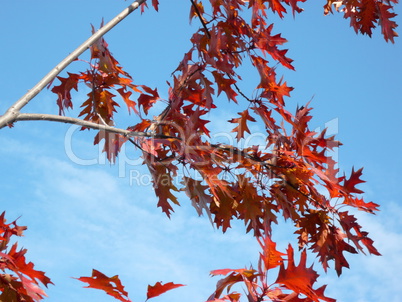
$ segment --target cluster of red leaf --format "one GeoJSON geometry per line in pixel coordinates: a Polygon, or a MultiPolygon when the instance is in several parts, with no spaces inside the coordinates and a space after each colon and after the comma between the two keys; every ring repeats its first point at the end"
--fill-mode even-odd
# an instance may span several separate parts
{"type": "Polygon", "coordinates": [[[33,262],[27,262],[25,256],[27,249],[18,249],[17,243],[15,243],[9,248],[10,239],[14,236],[22,236],[23,232],[27,228],[24,226],[18,226],[16,221],[7,224],[4,211],[0,216],[0,268],[2,272],[0,275],[0,301],[16,302],[19,301],[34,302],[42,300],[44,296],[46,296],[45,292],[40,288],[40,284],[47,286],[52,283],[45,273],[41,271],[35,270],[33,262]]]}
{"type": "MultiPolygon", "coordinates": [[[[80,105],[82,109],[79,115],[84,120],[103,125],[114,126],[114,114],[120,106],[115,99],[118,94],[129,110],[140,116],[138,107],[142,106],[145,113],[159,97],[158,92],[144,85],[134,85],[131,76],[120,67],[118,62],[113,56],[109,50],[108,45],[102,37],[90,47],[91,59],[87,70],[78,74],[68,73],[68,78],[58,77],[60,84],[52,88],[52,91],[58,95],[57,104],[59,107],[59,114],[64,116],[66,109],[73,109],[72,97],[71,92],[74,88],[77,92],[79,84],[85,84],[90,90],[87,95],[87,100],[80,105]],[[141,94],[137,102],[133,101],[132,97],[133,91],[141,94]]],[[[94,144],[98,144],[102,140],[104,140],[104,149],[110,162],[114,162],[119,151],[122,145],[127,139],[117,134],[101,131],[95,136],[94,144]]]]}
{"type": "Polygon", "coordinates": [[[344,17],[350,19],[350,24],[354,29],[357,32],[371,36],[372,34],[372,30],[378,25],[381,27],[382,33],[386,41],[394,42],[394,38],[398,36],[395,30],[397,26],[396,21],[390,20],[397,15],[393,12],[393,6],[399,2],[398,0],[327,0],[327,2],[324,6],[324,14],[333,13],[333,6],[337,12],[338,11],[344,12],[344,17]]]}
{"type": "MultiPolygon", "coordinates": [[[[214,224],[225,232],[230,226],[233,219],[244,220],[247,232],[252,231],[262,247],[258,268],[213,271],[211,275],[224,275],[210,301],[239,301],[240,294],[230,291],[233,284],[243,282],[246,286],[249,301],[262,301],[268,299],[275,301],[335,301],[324,296],[325,286],[313,289],[318,275],[306,262],[308,249],[317,256],[326,271],[331,261],[339,275],[348,264],[343,252],[355,253],[366,250],[372,254],[379,255],[367,233],[363,231],[353,215],[339,209],[348,207],[372,213],[377,210],[378,204],[364,201],[358,194],[364,193],[355,186],[361,182],[362,169],[352,171],[350,177],[340,176],[336,161],[332,158],[333,150],[341,144],[324,131],[318,132],[310,130],[311,108],[308,104],[291,113],[286,108],[285,97],[289,97],[292,90],[283,79],[277,79],[277,65],[293,70],[292,60],[287,57],[287,50],[281,47],[287,42],[281,35],[273,33],[273,24],[266,23],[268,8],[283,18],[289,6],[294,14],[303,11],[298,5],[306,0],[224,0],[210,0],[206,9],[202,1],[191,0],[190,21],[198,20],[201,28],[191,36],[192,47],[185,54],[174,73],[165,110],[156,118],[146,118],[150,110],[159,99],[158,91],[143,85],[134,85],[132,79],[118,64],[109,51],[106,42],[102,39],[92,46],[90,67],[85,73],[69,74],[67,78],[59,77],[60,84],[51,90],[57,94],[60,114],[72,106],[71,90],[76,90],[80,82],[85,83],[91,90],[80,114],[85,120],[100,124],[113,125],[114,114],[119,106],[115,98],[117,93],[138,118],[138,123],[128,128],[131,131],[149,131],[150,137],[137,137],[130,140],[142,153],[151,175],[159,207],[169,216],[179,203],[175,193],[185,191],[199,215],[205,212],[214,224]],[[235,145],[212,144],[206,115],[220,105],[222,91],[227,99],[242,108],[237,116],[227,122],[234,124],[233,133],[239,143],[250,130],[250,123],[260,122],[266,133],[265,145],[240,148],[235,145]],[[301,256],[299,266],[295,265],[293,246],[289,245],[286,253],[278,252],[272,238],[272,223],[277,223],[280,216],[294,224],[301,256]],[[247,96],[239,87],[242,78],[238,70],[246,58],[258,72],[260,79],[256,84],[253,97],[247,96]],[[279,266],[279,274],[273,286],[267,283],[268,271],[279,266]],[[184,176],[178,188],[174,180],[180,167],[184,176]],[[243,12],[247,9],[251,9],[251,20],[247,21],[243,12]],[[135,102],[132,92],[140,94],[135,102]],[[222,297],[224,289],[228,290],[227,295],[222,297]]],[[[390,11],[397,0],[328,0],[325,6],[325,13],[342,10],[356,31],[370,35],[376,24],[381,25],[384,39],[394,41],[396,24],[390,19],[396,15],[390,11]]],[[[95,270],[92,277],[79,279],[123,301],[129,301],[117,277],[108,278],[95,270]]],[[[117,134],[101,132],[95,137],[95,144],[105,138],[105,150],[110,161],[114,161],[122,144],[128,139],[117,134]]],[[[159,1],[151,1],[157,11],[159,1]]]]}

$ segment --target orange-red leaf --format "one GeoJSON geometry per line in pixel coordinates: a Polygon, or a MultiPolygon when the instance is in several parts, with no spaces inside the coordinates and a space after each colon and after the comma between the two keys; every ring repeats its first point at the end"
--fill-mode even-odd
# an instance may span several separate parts
{"type": "Polygon", "coordinates": [[[236,97],[237,93],[232,89],[231,85],[235,84],[236,82],[234,79],[230,78],[226,78],[220,73],[216,71],[213,71],[212,73],[215,79],[215,81],[218,87],[218,97],[223,90],[226,94],[229,100],[232,100],[237,103],[236,97]]]}
{"type": "Polygon", "coordinates": [[[112,277],[108,277],[102,273],[94,269],[93,269],[91,277],[86,277],[74,278],[80,281],[89,284],[86,288],[90,288],[103,290],[109,295],[123,302],[132,302],[128,298],[128,293],[124,289],[124,287],[119,279],[118,274],[112,277]]]}
{"type": "Polygon", "coordinates": [[[259,243],[263,250],[263,253],[260,253],[260,259],[263,261],[265,270],[268,270],[276,267],[282,264],[283,262],[283,257],[281,257],[287,255],[276,250],[276,243],[272,241],[270,237],[266,235],[263,239],[263,241],[258,238],[256,239],[260,242],[259,243]]]}
{"type": "Polygon", "coordinates": [[[247,121],[257,122],[256,121],[252,116],[251,117],[247,109],[242,112],[239,112],[240,118],[234,118],[230,120],[229,121],[229,122],[234,123],[238,123],[238,127],[237,125],[232,131],[233,132],[237,132],[237,133],[236,137],[238,141],[242,138],[244,138],[244,132],[250,133],[250,131],[247,125],[247,121]]]}
{"type": "Polygon", "coordinates": [[[160,283],[162,282],[158,282],[153,286],[148,285],[147,298],[147,300],[160,295],[168,291],[185,285],[181,284],[175,284],[172,282],[171,282],[164,284],[160,283]]]}
{"type": "Polygon", "coordinates": [[[279,0],[269,0],[269,5],[273,12],[277,12],[280,17],[283,18],[283,13],[286,13],[286,10],[279,0]]]}
{"type": "Polygon", "coordinates": [[[141,85],[141,86],[147,94],[142,93],[138,99],[138,102],[139,106],[142,106],[145,113],[146,114],[148,114],[148,111],[159,98],[159,95],[156,88],[154,90],[144,85],[141,85]]]}
{"type": "Polygon", "coordinates": [[[306,266],[307,254],[305,248],[301,254],[301,259],[299,265],[295,267],[294,256],[294,252],[292,247],[290,244],[287,250],[288,256],[288,266],[286,269],[283,263],[280,268],[280,269],[276,283],[281,284],[287,288],[294,291],[296,293],[305,295],[313,301],[319,301],[319,299],[330,302],[335,302],[336,300],[323,296],[323,289],[313,290],[313,284],[317,281],[318,274],[312,267],[308,268],[306,266]]]}
{"type": "Polygon", "coordinates": [[[130,113],[131,108],[136,113],[138,113],[136,107],[136,103],[130,99],[130,97],[132,94],[132,92],[130,91],[126,91],[125,87],[124,87],[117,89],[117,91],[120,94],[127,106],[130,113]]]}

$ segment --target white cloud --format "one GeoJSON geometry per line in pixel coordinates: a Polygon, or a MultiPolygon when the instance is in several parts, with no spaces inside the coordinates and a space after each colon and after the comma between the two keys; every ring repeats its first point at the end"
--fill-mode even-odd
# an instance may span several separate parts
{"type": "MultiPolygon", "coordinates": [[[[209,270],[223,268],[240,268],[250,264],[256,256],[255,252],[256,246],[250,235],[244,235],[242,227],[236,227],[223,236],[220,230],[214,230],[206,217],[198,218],[187,200],[183,200],[183,207],[177,208],[170,221],[156,206],[156,199],[150,187],[128,187],[126,179],[121,179],[110,173],[109,167],[80,167],[65,161],[42,155],[31,161],[34,172],[32,183],[35,192],[30,196],[31,206],[23,209],[22,224],[28,223],[29,228],[22,242],[28,249],[28,258],[36,264],[38,269],[46,271],[58,286],[49,288],[50,301],[86,301],[92,295],[93,291],[82,292],[82,296],[76,296],[76,290],[84,285],[77,281],[72,283],[67,277],[77,277],[90,274],[93,267],[109,275],[119,274],[134,301],[145,294],[147,285],[159,281],[181,283],[189,285],[165,296],[162,301],[176,301],[176,297],[182,297],[183,301],[196,298],[201,301],[210,295],[218,278],[210,279],[209,270]],[[64,289],[61,300],[60,289],[64,289]]],[[[107,296],[99,296],[98,301],[111,301],[107,296]]]]}
{"type": "MultiPolygon", "coordinates": [[[[223,268],[239,268],[256,262],[257,247],[250,235],[244,235],[242,225],[234,224],[234,229],[223,235],[219,230],[213,230],[206,217],[197,217],[187,198],[180,199],[182,207],[177,207],[170,221],[156,206],[156,199],[151,186],[129,186],[129,179],[119,178],[117,168],[104,165],[83,167],[68,161],[63,148],[52,149],[53,142],[35,142],[35,149],[32,141],[19,142],[11,138],[0,139],[2,145],[1,154],[8,159],[7,165],[15,165],[15,170],[9,171],[9,186],[14,186],[15,196],[8,193],[9,200],[4,202],[10,220],[22,214],[20,224],[27,224],[29,228],[21,242],[28,250],[27,258],[35,263],[38,269],[46,271],[56,284],[48,290],[51,297],[48,301],[114,301],[107,296],[94,290],[80,289],[84,284],[69,278],[89,275],[93,267],[111,276],[118,273],[134,301],[141,300],[145,295],[147,285],[160,281],[188,284],[185,288],[176,289],[154,301],[183,301],[192,300],[203,301],[213,290],[218,278],[209,278],[209,270],[223,268]],[[10,181],[24,179],[19,183],[10,181]]],[[[352,270],[345,270],[339,280],[333,272],[318,279],[320,284],[328,283],[327,295],[336,298],[341,302],[356,301],[397,301],[401,293],[398,276],[402,264],[399,256],[402,252],[401,221],[402,207],[395,203],[383,204],[383,210],[376,216],[359,213],[360,223],[369,231],[383,257],[348,255],[352,270]]],[[[282,233],[289,233],[289,225],[277,227],[278,248],[283,251],[287,247],[288,237],[282,237],[282,233]]],[[[315,268],[320,267],[316,260],[315,268]]]]}
{"type": "Polygon", "coordinates": [[[395,302],[399,301],[402,294],[402,289],[400,286],[400,272],[402,268],[402,261],[400,257],[402,253],[402,233],[401,235],[402,223],[400,219],[402,212],[402,207],[396,203],[391,202],[383,205],[380,213],[376,215],[372,215],[360,212],[356,214],[360,225],[369,232],[369,237],[374,240],[374,244],[383,256],[366,255],[351,255],[346,253],[347,259],[350,264],[350,270],[345,269],[339,279],[335,274],[322,275],[322,281],[328,284],[328,294],[332,297],[337,298],[339,302],[357,301],[368,302],[395,302]]]}

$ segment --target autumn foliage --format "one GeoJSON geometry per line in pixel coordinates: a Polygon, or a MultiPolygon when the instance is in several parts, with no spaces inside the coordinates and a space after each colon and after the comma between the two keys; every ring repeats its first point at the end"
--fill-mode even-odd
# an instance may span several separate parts
{"type": "MultiPolygon", "coordinates": [[[[364,201],[358,186],[362,181],[362,169],[352,170],[350,174],[341,174],[332,153],[341,143],[325,131],[315,132],[308,127],[312,117],[312,109],[309,104],[297,108],[295,112],[288,111],[286,101],[293,89],[285,80],[277,76],[277,65],[293,70],[292,60],[283,45],[288,41],[275,31],[268,17],[272,12],[282,18],[290,11],[294,15],[301,13],[304,0],[191,0],[190,22],[199,23],[199,28],[191,37],[191,48],[187,50],[169,80],[168,99],[162,100],[156,88],[137,83],[119,64],[102,38],[92,45],[87,70],[58,77],[50,90],[55,93],[60,115],[65,115],[74,105],[81,108],[78,118],[97,125],[113,127],[119,108],[125,105],[137,121],[127,129],[128,134],[99,130],[94,139],[95,144],[103,143],[107,157],[111,162],[115,161],[123,144],[130,144],[140,152],[152,178],[158,207],[169,217],[179,205],[178,192],[185,192],[198,214],[208,215],[215,226],[225,232],[234,220],[243,220],[247,232],[255,236],[261,247],[257,267],[213,270],[210,275],[222,277],[208,301],[239,301],[242,295],[231,288],[234,284],[243,283],[248,301],[336,301],[324,295],[325,286],[317,287],[318,273],[308,264],[307,255],[315,255],[326,272],[332,265],[339,276],[349,265],[345,255],[360,252],[380,255],[368,235],[349,211],[354,208],[371,214],[378,210],[378,204],[364,201]],[[225,99],[238,108],[238,114],[229,120],[235,140],[239,142],[250,134],[250,125],[257,123],[263,127],[266,135],[264,144],[244,148],[211,142],[208,113],[221,107],[225,99]],[[272,237],[273,224],[280,222],[282,218],[291,222],[297,236],[296,245],[290,243],[286,251],[278,251],[272,237]],[[242,78],[239,67],[246,61],[252,64],[259,76],[253,95],[248,95],[240,89],[242,78]],[[91,89],[83,104],[75,104],[71,92],[79,89],[83,84],[91,89]],[[162,102],[166,107],[158,116],[150,116],[151,109],[162,102]],[[273,268],[277,274],[276,279],[271,276],[273,268]]],[[[13,223],[5,225],[4,214],[0,218],[2,235],[1,254],[2,271],[9,270],[15,274],[4,273],[0,278],[3,301],[39,301],[45,294],[38,286],[39,282],[47,286],[51,281],[41,272],[35,271],[31,263],[25,264],[24,250],[17,252],[16,244],[6,249],[11,235],[21,235],[24,228],[13,223]]],[[[324,14],[342,12],[356,32],[371,36],[373,28],[380,26],[385,40],[393,42],[396,36],[393,7],[398,0],[328,0],[324,7],[324,14]]],[[[92,288],[100,289],[121,301],[130,301],[118,276],[108,277],[94,269],[92,276],[77,278],[92,288]]],[[[148,288],[148,300],[182,284],[158,283],[148,288]]],[[[149,1],[158,11],[158,0],[149,1]]],[[[146,14],[144,2],[140,8],[146,14]]]]}

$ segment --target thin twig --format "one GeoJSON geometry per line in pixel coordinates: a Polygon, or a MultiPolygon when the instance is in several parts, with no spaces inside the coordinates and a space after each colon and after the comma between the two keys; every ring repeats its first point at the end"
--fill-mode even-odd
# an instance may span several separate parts
{"type": "MultiPolygon", "coordinates": [[[[195,0],[190,0],[199,19],[209,39],[211,39],[211,35],[204,20],[201,15],[197,6],[194,1],[195,0]]],[[[234,83],[234,86],[235,88],[241,96],[245,98],[248,102],[252,102],[252,100],[245,95],[240,89],[236,83],[234,83]]],[[[232,75],[227,72],[226,71],[226,75],[231,79],[233,79],[232,75]]]]}
{"type": "Polygon", "coordinates": [[[289,181],[283,176],[273,170],[273,168],[288,169],[287,167],[278,166],[262,160],[253,156],[242,150],[232,146],[219,144],[211,144],[211,147],[218,150],[227,151],[231,152],[233,154],[237,154],[249,160],[257,163],[257,164],[266,168],[277,178],[282,180],[284,183],[303,196],[312,203],[323,209],[326,208],[320,204],[314,199],[309,195],[300,191],[299,188],[289,181]]]}
{"type": "Polygon", "coordinates": [[[195,11],[202,24],[202,25],[204,28],[209,39],[211,38],[211,36],[208,29],[206,24],[202,17],[200,12],[197,6],[194,1],[195,0],[190,0],[195,11]]]}

